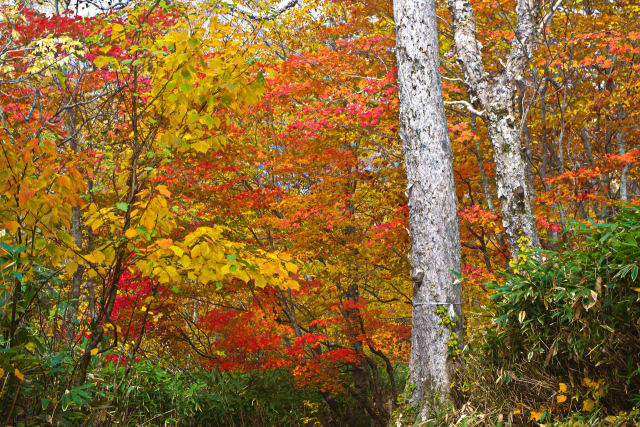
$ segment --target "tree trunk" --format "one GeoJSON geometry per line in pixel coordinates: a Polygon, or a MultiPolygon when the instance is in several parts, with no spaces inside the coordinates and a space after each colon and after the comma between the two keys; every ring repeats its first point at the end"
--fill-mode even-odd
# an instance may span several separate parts
{"type": "Polygon", "coordinates": [[[510,99],[502,99],[499,103],[500,93],[492,96],[497,102],[491,106],[486,113],[488,133],[492,143],[496,168],[496,184],[497,196],[501,206],[501,213],[506,236],[513,257],[517,256],[523,243],[529,247],[540,247],[539,239],[532,212],[526,174],[526,168],[521,145],[520,133],[509,107],[510,99]],[[526,241],[521,241],[522,237],[526,241]]]}
{"type": "Polygon", "coordinates": [[[539,5],[537,1],[518,0],[516,8],[517,20],[516,33],[502,71],[493,76],[486,73],[483,65],[481,48],[478,42],[474,13],[469,0],[447,0],[451,15],[458,62],[461,66],[470,100],[474,107],[483,111],[483,118],[486,124],[493,148],[496,167],[496,185],[497,195],[501,205],[501,213],[512,257],[516,258],[523,244],[528,247],[536,248],[540,246],[538,234],[532,212],[526,176],[526,166],[524,162],[520,128],[514,107],[518,83],[523,79],[525,65],[532,54],[532,50],[538,35],[537,9],[539,5]]]}
{"type": "Polygon", "coordinates": [[[449,139],[442,95],[435,0],[394,0],[394,9],[396,28],[396,48],[400,102],[400,135],[404,147],[409,211],[409,232],[411,239],[410,265],[414,291],[413,300],[413,320],[409,386],[411,406],[415,406],[423,420],[429,410],[442,401],[451,400],[457,362],[449,349],[449,343],[461,345],[462,335],[461,290],[452,271],[460,272],[460,244],[458,218],[453,173],[453,156],[449,139]],[[454,325],[447,326],[442,323],[444,316],[451,316],[454,325]]]}
{"type": "MultiPolygon", "coordinates": [[[[478,164],[479,171],[481,176],[485,198],[488,207],[491,212],[495,213],[494,205],[488,178],[487,178],[484,165],[484,159],[480,144],[477,138],[475,142],[476,147],[476,151],[475,153],[478,164]]],[[[472,129],[475,135],[477,133],[477,124],[476,119],[474,116],[472,119],[472,129]]]]}
{"type": "MultiPolygon", "coordinates": [[[[76,327],[79,305],[79,301],[81,294],[81,288],[84,270],[84,266],[78,265],[76,270],[73,275],[68,303],[65,311],[64,322],[65,338],[68,344],[71,345],[75,342],[76,327]]],[[[76,113],[74,109],[70,109],[65,118],[65,125],[71,148],[74,153],[78,153],[79,149],[79,144],[77,130],[75,122],[76,118],[76,113]]],[[[71,232],[74,242],[79,249],[82,250],[82,213],[79,206],[73,206],[72,212],[71,232]]]]}

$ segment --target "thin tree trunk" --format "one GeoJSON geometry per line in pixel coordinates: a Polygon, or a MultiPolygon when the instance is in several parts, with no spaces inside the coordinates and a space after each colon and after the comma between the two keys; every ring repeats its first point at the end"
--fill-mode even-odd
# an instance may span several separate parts
{"type": "MultiPolygon", "coordinates": [[[[623,167],[621,174],[619,188],[619,197],[621,201],[628,201],[628,182],[629,166],[628,164],[623,167]]],[[[616,136],[617,147],[619,155],[624,155],[625,153],[622,125],[620,128],[617,133],[616,136]]],[[[618,119],[620,120],[624,119],[624,111],[622,105],[618,105],[618,119]]]]}
{"type": "Polygon", "coordinates": [[[461,345],[462,333],[461,290],[452,271],[460,272],[460,247],[459,228],[453,173],[453,156],[450,144],[442,94],[435,1],[395,0],[396,46],[400,100],[400,134],[404,147],[409,211],[409,232],[411,239],[410,263],[413,286],[413,320],[409,386],[410,404],[418,407],[420,416],[424,419],[427,413],[442,401],[453,400],[452,387],[459,361],[449,351],[448,342],[452,339],[461,345]],[[442,321],[444,316],[450,316],[454,326],[445,326],[442,321]]]}
{"type": "MultiPolygon", "coordinates": [[[[488,179],[485,172],[483,155],[480,144],[478,140],[476,140],[476,156],[483,186],[483,189],[488,208],[493,213],[495,213],[495,209],[492,195],[491,190],[488,179]]],[[[472,128],[473,132],[477,134],[477,126],[476,119],[474,116],[472,119],[472,128]]]]}
{"type": "Polygon", "coordinates": [[[585,152],[587,156],[587,159],[591,168],[595,167],[594,166],[594,160],[592,152],[592,147],[586,129],[582,128],[580,133],[584,148],[585,148],[585,152]]]}
{"type": "MultiPolygon", "coordinates": [[[[75,324],[77,320],[84,268],[83,264],[78,266],[72,277],[71,290],[67,306],[65,310],[64,323],[65,339],[70,346],[74,341],[76,329],[75,324]]],[[[65,125],[70,143],[70,147],[75,154],[79,149],[78,137],[75,122],[76,117],[74,109],[70,109],[65,118],[65,125]]],[[[74,242],[79,249],[82,249],[82,232],[81,227],[82,213],[79,206],[72,207],[71,232],[74,242]]]]}

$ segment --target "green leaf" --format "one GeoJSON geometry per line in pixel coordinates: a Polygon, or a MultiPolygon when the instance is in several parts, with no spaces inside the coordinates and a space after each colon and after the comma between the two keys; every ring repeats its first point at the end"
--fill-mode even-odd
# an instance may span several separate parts
{"type": "Polygon", "coordinates": [[[116,208],[124,212],[127,212],[128,210],[128,204],[124,202],[120,202],[115,204],[116,208]]]}

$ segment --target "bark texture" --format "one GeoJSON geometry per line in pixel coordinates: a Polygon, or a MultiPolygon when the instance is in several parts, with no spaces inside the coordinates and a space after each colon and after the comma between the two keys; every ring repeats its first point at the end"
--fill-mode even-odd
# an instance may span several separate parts
{"type": "Polygon", "coordinates": [[[516,8],[517,18],[516,33],[502,71],[495,75],[490,75],[485,71],[482,59],[481,47],[478,41],[474,13],[469,0],[447,0],[451,15],[458,61],[464,74],[465,85],[474,108],[481,110],[493,148],[496,167],[496,188],[507,239],[513,257],[517,257],[520,250],[519,242],[522,237],[526,238],[528,246],[536,248],[540,246],[537,230],[532,212],[521,138],[521,129],[516,117],[515,101],[517,94],[518,83],[523,80],[524,70],[528,60],[532,57],[532,51],[539,34],[539,23],[537,17],[540,11],[538,1],[518,0],[516,8]]]}
{"type": "Polygon", "coordinates": [[[457,362],[451,357],[448,345],[451,340],[461,345],[462,335],[461,291],[453,271],[460,272],[460,244],[457,208],[453,175],[453,156],[449,139],[442,95],[435,0],[395,0],[396,46],[400,100],[400,135],[404,146],[411,244],[410,260],[414,294],[412,345],[410,364],[410,405],[418,407],[422,419],[433,405],[452,398],[452,388],[457,362]],[[437,313],[443,309],[456,323],[452,326],[444,326],[442,315],[437,313]]]}

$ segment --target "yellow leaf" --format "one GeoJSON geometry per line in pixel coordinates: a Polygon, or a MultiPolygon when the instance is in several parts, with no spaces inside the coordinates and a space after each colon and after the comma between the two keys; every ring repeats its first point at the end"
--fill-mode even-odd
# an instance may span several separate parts
{"type": "Polygon", "coordinates": [[[142,306],[140,310],[143,312],[144,312],[148,309],[147,308],[146,306],[142,306]]]}
{"type": "Polygon", "coordinates": [[[582,410],[588,412],[592,411],[594,409],[595,403],[592,399],[585,399],[583,402],[583,406],[582,410]]]}
{"type": "Polygon", "coordinates": [[[298,266],[295,264],[288,262],[286,264],[285,262],[285,267],[288,271],[293,273],[297,273],[298,269],[298,266]]]}
{"type": "Polygon", "coordinates": [[[201,251],[200,245],[197,245],[191,249],[191,253],[190,254],[192,259],[196,258],[200,255],[201,251]]]}
{"type": "Polygon", "coordinates": [[[297,281],[293,280],[286,280],[285,284],[288,289],[299,290],[300,288],[299,284],[297,281]]]}
{"type": "Polygon", "coordinates": [[[14,374],[15,376],[22,381],[24,381],[24,374],[23,374],[16,368],[15,367],[14,374]]]}
{"type": "Polygon", "coordinates": [[[158,187],[157,185],[157,189],[160,194],[166,197],[170,197],[171,196],[171,192],[167,189],[167,187],[163,185],[159,185],[158,187]]]}
{"type": "Polygon", "coordinates": [[[559,383],[559,390],[561,393],[565,393],[566,392],[568,388],[566,383],[559,383]]]}
{"type": "Polygon", "coordinates": [[[563,394],[561,394],[557,396],[557,401],[558,403],[562,403],[566,401],[567,400],[567,396],[563,394]]]}
{"type": "Polygon", "coordinates": [[[4,227],[10,231],[11,233],[15,233],[20,226],[21,225],[17,222],[15,221],[9,221],[4,223],[4,227]]]}
{"type": "Polygon", "coordinates": [[[265,274],[270,276],[280,272],[280,264],[275,262],[265,262],[261,267],[262,272],[265,274]]]}
{"type": "Polygon", "coordinates": [[[112,60],[112,58],[107,56],[102,56],[102,55],[96,57],[93,62],[97,68],[102,68],[105,66],[110,64],[112,60]]]}
{"type": "Polygon", "coordinates": [[[513,413],[514,415],[521,414],[521,410],[519,409],[517,409],[513,411],[513,413]]]}
{"type": "Polygon", "coordinates": [[[267,286],[267,282],[263,275],[257,275],[254,280],[255,286],[259,288],[264,288],[267,286]]]}
{"type": "Polygon", "coordinates": [[[99,350],[97,349],[99,348],[94,348],[90,350],[90,355],[93,356],[97,355],[99,350]]]}
{"type": "Polygon", "coordinates": [[[107,45],[107,46],[100,47],[99,49],[101,52],[106,54],[107,53],[111,50],[112,46],[111,45],[107,45]]]}
{"type": "Polygon", "coordinates": [[[111,26],[111,37],[112,39],[116,38],[119,34],[117,33],[120,33],[124,31],[124,27],[121,24],[115,23],[111,26]]]}
{"type": "Polygon", "coordinates": [[[93,253],[85,256],[85,258],[91,262],[98,263],[102,263],[105,259],[105,255],[100,251],[94,251],[93,253]]]}
{"type": "Polygon", "coordinates": [[[67,264],[66,269],[67,273],[71,275],[75,274],[78,268],[78,264],[72,261],[67,264]]]}
{"type": "Polygon", "coordinates": [[[137,230],[133,229],[127,229],[125,233],[125,237],[129,238],[127,239],[131,239],[133,238],[138,234],[137,230]]]}
{"type": "Polygon", "coordinates": [[[541,418],[544,412],[545,411],[532,411],[529,418],[530,422],[531,420],[540,421],[541,418]]]}
{"type": "Polygon", "coordinates": [[[184,252],[180,247],[173,245],[168,248],[173,251],[173,252],[176,256],[181,257],[184,253],[184,252]]]}
{"type": "Polygon", "coordinates": [[[2,378],[4,376],[5,372],[3,368],[0,368],[0,378],[2,378]]]}

